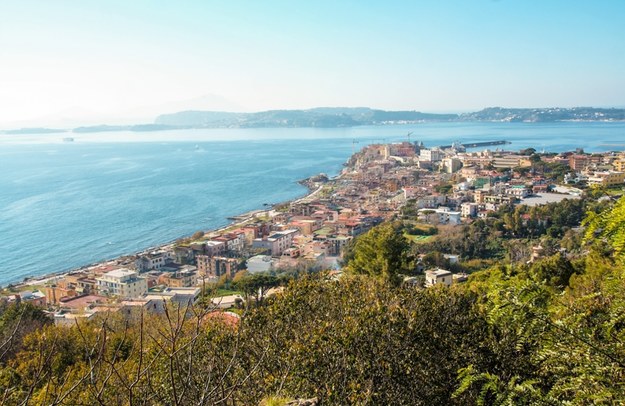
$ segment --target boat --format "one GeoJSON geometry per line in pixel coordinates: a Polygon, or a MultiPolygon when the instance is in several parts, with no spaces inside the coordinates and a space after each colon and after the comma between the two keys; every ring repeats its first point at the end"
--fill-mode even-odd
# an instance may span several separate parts
{"type": "Polygon", "coordinates": [[[74,142],[74,138],[70,137],[66,137],[61,140],[64,142],[74,142]]]}

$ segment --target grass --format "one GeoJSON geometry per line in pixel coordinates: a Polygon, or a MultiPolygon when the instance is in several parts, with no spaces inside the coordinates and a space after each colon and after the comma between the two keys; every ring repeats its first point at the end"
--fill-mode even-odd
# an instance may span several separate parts
{"type": "Polygon", "coordinates": [[[404,234],[405,238],[406,238],[412,242],[417,243],[421,243],[425,242],[431,238],[433,237],[431,236],[416,235],[412,235],[405,233],[404,234]]]}
{"type": "Polygon", "coordinates": [[[18,292],[29,291],[34,291],[36,290],[43,291],[45,287],[44,283],[40,285],[23,285],[15,286],[11,289],[7,288],[0,289],[0,294],[7,295],[9,295],[14,294],[18,292]]]}

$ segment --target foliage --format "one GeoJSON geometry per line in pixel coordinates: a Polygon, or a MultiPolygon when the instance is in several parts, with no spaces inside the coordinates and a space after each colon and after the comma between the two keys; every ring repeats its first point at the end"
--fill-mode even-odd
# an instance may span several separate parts
{"type": "Polygon", "coordinates": [[[472,294],[438,289],[419,291],[413,289],[395,288],[379,279],[362,276],[344,277],[337,282],[308,277],[291,284],[283,295],[273,301],[269,306],[261,307],[244,320],[242,329],[251,333],[257,359],[266,357],[260,368],[266,388],[272,392],[308,397],[316,396],[325,404],[466,404],[475,393],[467,393],[455,400],[451,400],[457,369],[468,363],[475,363],[488,369],[492,360],[488,355],[485,320],[471,310],[475,298],[472,294]]]}
{"type": "Polygon", "coordinates": [[[0,367],[0,402],[7,404],[54,404],[58,405],[125,404],[139,405],[282,404],[288,399],[317,397],[321,404],[490,405],[534,404],[544,405],[624,404],[625,400],[625,274],[622,253],[624,199],[610,205],[581,202],[570,202],[532,211],[528,208],[503,210],[491,219],[478,220],[465,227],[441,227],[433,241],[411,247],[415,251],[425,246],[440,248],[425,252],[424,261],[443,263],[442,252],[467,252],[464,266],[475,271],[466,284],[420,290],[397,284],[399,275],[409,269],[409,248],[399,224],[386,223],[355,240],[349,257],[348,274],[337,280],[322,272],[290,278],[283,292],[267,296],[268,288],[285,281],[275,275],[238,273],[232,283],[257,304],[239,309],[240,320],[220,312],[206,304],[202,307],[165,307],[165,314],[126,316],[113,313],[68,327],[52,325],[43,312],[29,305],[5,305],[0,308],[1,355],[0,367]],[[579,251],[580,234],[574,230],[583,208],[587,208],[585,248],[579,251]],[[525,261],[527,248],[540,241],[546,256],[529,264],[525,261]],[[517,227],[516,222],[534,217],[551,225],[531,224],[517,227]],[[566,249],[555,235],[563,235],[573,249],[566,249]],[[503,253],[498,260],[488,256],[495,252],[503,253]]]}
{"type": "Polygon", "coordinates": [[[279,285],[281,280],[275,276],[264,273],[257,273],[253,274],[246,274],[234,281],[233,286],[236,289],[241,291],[246,299],[253,299],[255,303],[261,303],[265,296],[268,290],[279,285]]]}
{"type": "Polygon", "coordinates": [[[0,305],[0,366],[8,359],[14,356],[21,348],[23,338],[32,332],[37,330],[51,323],[51,319],[39,308],[27,303],[14,303],[0,305]]]}
{"type": "Polygon", "coordinates": [[[605,241],[614,251],[614,257],[622,263],[625,263],[625,197],[621,197],[610,210],[605,210],[599,213],[590,212],[585,220],[586,230],[585,241],[589,243],[599,239],[605,241]]]}
{"type": "Polygon", "coordinates": [[[409,260],[406,255],[409,245],[403,234],[401,227],[398,223],[389,223],[391,222],[374,227],[365,234],[356,239],[353,249],[353,256],[349,258],[346,268],[347,271],[354,274],[362,274],[376,277],[395,284],[400,282],[399,274],[406,274],[412,271],[409,260]]]}

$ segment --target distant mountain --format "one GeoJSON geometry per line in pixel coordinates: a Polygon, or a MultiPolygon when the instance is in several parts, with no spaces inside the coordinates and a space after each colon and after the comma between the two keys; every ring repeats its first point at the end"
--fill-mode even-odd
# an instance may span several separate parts
{"type": "Polygon", "coordinates": [[[260,127],[349,127],[361,125],[372,125],[429,122],[471,121],[502,122],[545,122],[568,121],[625,121],[625,109],[580,107],[572,108],[510,108],[492,107],[476,112],[461,114],[437,114],[414,111],[389,111],[372,109],[364,107],[349,108],[337,107],[325,107],[305,110],[275,110],[253,113],[235,113],[204,111],[186,111],[158,116],[155,122],[158,124],[190,128],[206,128],[229,127],[241,128],[260,127]]]}
{"type": "Polygon", "coordinates": [[[463,121],[488,121],[511,122],[546,122],[569,121],[621,121],[625,120],[625,109],[580,107],[570,108],[512,108],[490,107],[477,112],[463,114],[458,118],[463,121]]]}
{"type": "Polygon", "coordinates": [[[145,131],[159,131],[186,128],[188,127],[166,125],[158,124],[138,124],[136,125],[107,125],[87,126],[74,128],[72,131],[75,133],[84,133],[103,132],[126,131],[134,131],[138,132],[145,131]]]}
{"type": "MultiPolygon", "coordinates": [[[[70,131],[77,133],[104,132],[109,131],[155,131],[200,128],[267,128],[282,127],[289,128],[308,127],[329,128],[412,123],[431,122],[550,122],[573,121],[625,121],[625,108],[600,108],[586,107],[564,108],[513,108],[491,107],[475,112],[460,114],[444,114],[424,113],[416,111],[390,111],[360,107],[320,107],[304,110],[273,110],[251,113],[191,110],[157,116],[154,123],[130,125],[104,125],[77,127],[70,131]]],[[[27,134],[61,132],[68,131],[45,128],[23,128],[16,130],[5,130],[4,134],[27,134]]]]}
{"type": "Polygon", "coordinates": [[[6,130],[2,131],[2,133],[19,135],[22,134],[36,134],[59,133],[66,132],[69,130],[62,129],[40,128],[20,128],[22,129],[6,130]]]}
{"type": "Polygon", "coordinates": [[[240,127],[244,128],[255,127],[348,127],[362,125],[386,124],[404,122],[439,121],[446,121],[457,120],[459,116],[454,114],[432,114],[413,111],[390,111],[378,110],[362,107],[353,108],[331,107],[303,110],[275,110],[252,113],[234,113],[203,111],[186,111],[158,116],[155,121],[157,124],[201,128],[228,127],[240,127]]]}

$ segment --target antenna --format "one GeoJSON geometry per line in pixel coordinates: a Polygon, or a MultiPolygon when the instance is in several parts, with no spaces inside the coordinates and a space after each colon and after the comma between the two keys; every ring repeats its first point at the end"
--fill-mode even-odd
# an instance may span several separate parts
{"type": "Polygon", "coordinates": [[[359,141],[356,141],[355,137],[352,141],[352,155],[356,154],[355,153],[355,144],[359,143],[357,142],[359,141]]]}

